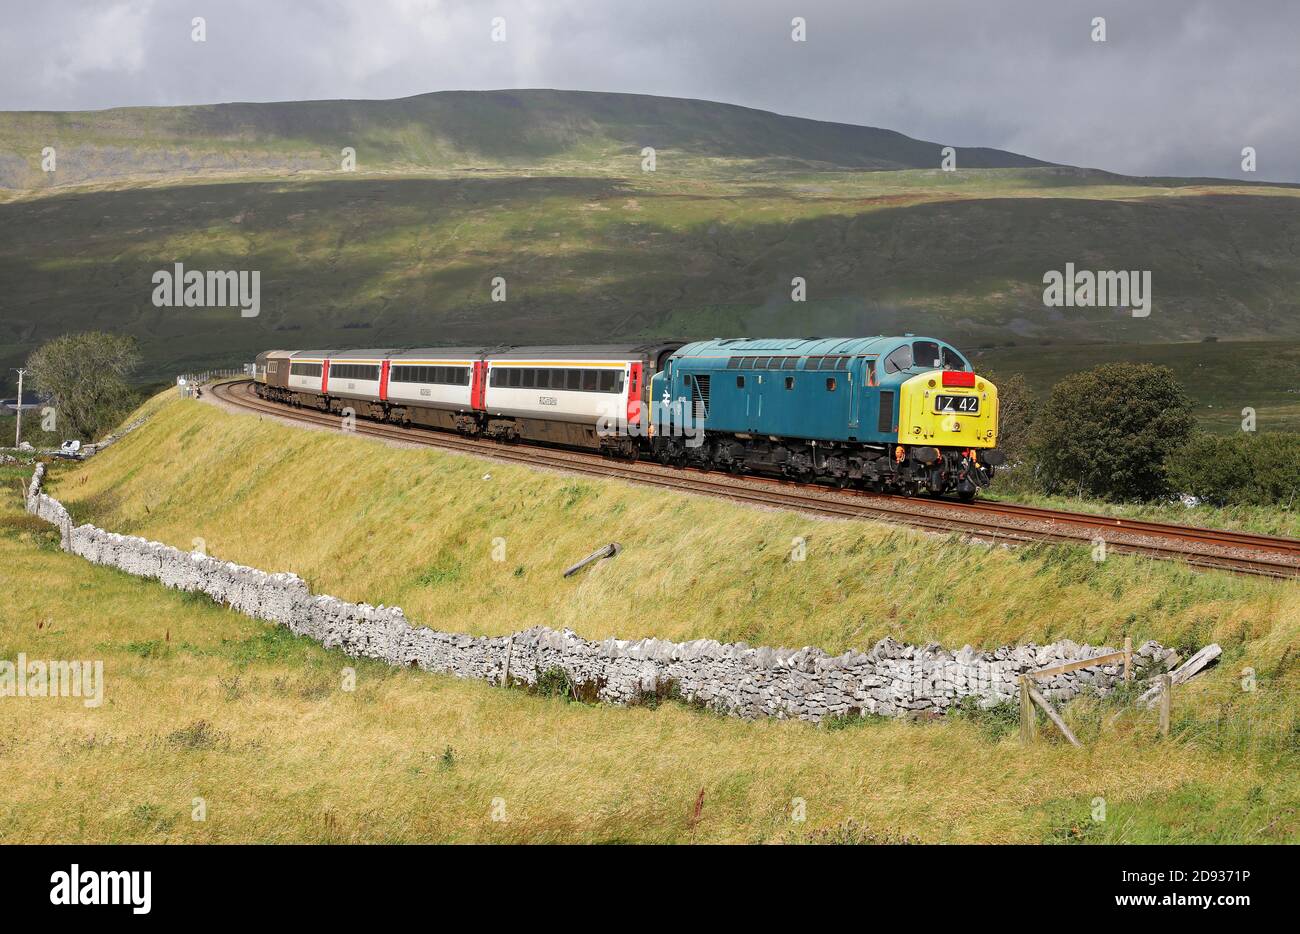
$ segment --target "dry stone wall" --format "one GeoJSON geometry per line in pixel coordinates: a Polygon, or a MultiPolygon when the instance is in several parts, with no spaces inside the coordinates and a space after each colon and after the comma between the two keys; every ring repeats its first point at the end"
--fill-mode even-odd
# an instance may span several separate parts
{"type": "MultiPolygon", "coordinates": [[[[903,716],[941,713],[970,697],[985,708],[1014,699],[1020,674],[1056,663],[1103,655],[1116,650],[1062,641],[1048,645],[1023,645],[979,653],[968,646],[954,653],[934,644],[918,647],[883,639],[866,653],[851,651],[834,657],[816,648],[784,649],[702,640],[680,643],[655,639],[590,641],[571,632],[538,627],[507,636],[487,637],[439,631],[410,623],[399,608],[346,602],[328,595],[312,595],[305,582],[292,573],[271,573],[84,524],[74,526],[66,508],[42,491],[43,463],[33,476],[27,495],[27,510],[62,529],[63,548],[88,560],[183,591],[200,592],[251,617],[277,624],[349,655],[489,682],[534,685],[543,674],[562,669],[578,695],[621,705],[668,695],[741,717],[769,716],[817,721],[827,717],[865,714],[903,716]]],[[[1087,691],[1108,692],[1122,675],[1119,665],[1078,670],[1038,684],[1045,695],[1063,701],[1087,691]]],[[[1161,646],[1150,641],[1136,652],[1138,666],[1150,666],[1165,655],[1161,646]]]]}

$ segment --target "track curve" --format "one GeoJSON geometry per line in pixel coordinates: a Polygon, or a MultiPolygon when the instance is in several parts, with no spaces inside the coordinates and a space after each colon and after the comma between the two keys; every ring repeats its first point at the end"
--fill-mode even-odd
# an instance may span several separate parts
{"type": "MultiPolygon", "coordinates": [[[[1279,578],[1300,578],[1300,540],[1248,533],[1067,512],[1037,507],[987,502],[965,503],[844,490],[770,478],[724,474],[639,461],[618,461],[582,451],[505,443],[422,428],[400,426],[358,418],[354,433],[452,450],[494,459],[625,481],[837,518],[863,518],[1006,543],[1053,542],[1092,545],[1100,538],[1111,551],[1185,562],[1195,567],[1279,578]]],[[[213,384],[209,392],[225,403],[247,411],[264,413],[302,423],[337,429],[338,416],[264,400],[254,395],[252,379],[213,384]]]]}

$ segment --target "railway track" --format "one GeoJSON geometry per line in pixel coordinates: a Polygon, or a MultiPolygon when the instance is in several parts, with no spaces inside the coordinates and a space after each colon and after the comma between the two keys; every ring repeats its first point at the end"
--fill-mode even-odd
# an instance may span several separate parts
{"type": "MultiPolygon", "coordinates": [[[[437,447],[510,462],[632,482],[684,492],[716,496],[747,503],[840,518],[862,518],[1005,543],[1056,542],[1092,546],[1100,538],[1111,551],[1185,562],[1196,567],[1279,578],[1300,578],[1300,540],[1238,532],[1068,512],[1037,507],[987,502],[965,503],[842,490],[771,478],[714,473],[694,468],[667,467],[653,462],[617,461],[585,452],[505,443],[432,430],[357,419],[356,434],[437,447]]],[[[338,416],[260,399],[255,395],[251,379],[213,385],[212,394],[232,406],[313,425],[338,428],[338,416]]]]}

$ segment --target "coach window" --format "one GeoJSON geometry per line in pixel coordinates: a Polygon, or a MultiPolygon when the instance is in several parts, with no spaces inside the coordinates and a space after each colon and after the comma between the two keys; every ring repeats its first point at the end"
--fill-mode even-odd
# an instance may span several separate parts
{"type": "Polygon", "coordinates": [[[568,369],[565,371],[566,377],[566,389],[570,391],[579,391],[581,388],[581,370],[575,369],[568,369]]]}
{"type": "Polygon", "coordinates": [[[895,373],[910,368],[912,364],[912,350],[910,345],[902,345],[890,353],[885,360],[885,370],[886,374],[895,373]]]}
{"type": "Polygon", "coordinates": [[[598,391],[607,393],[614,391],[614,371],[610,370],[600,370],[599,375],[598,391]]]}
{"type": "Polygon", "coordinates": [[[590,369],[582,371],[582,391],[597,391],[598,375],[595,370],[590,369]]]}
{"type": "Polygon", "coordinates": [[[521,384],[521,370],[518,368],[509,368],[507,371],[508,384],[509,388],[518,388],[521,384]]]}
{"type": "Polygon", "coordinates": [[[826,390],[832,392],[836,390],[837,384],[835,377],[827,377],[825,382],[826,386],[826,390]]]}

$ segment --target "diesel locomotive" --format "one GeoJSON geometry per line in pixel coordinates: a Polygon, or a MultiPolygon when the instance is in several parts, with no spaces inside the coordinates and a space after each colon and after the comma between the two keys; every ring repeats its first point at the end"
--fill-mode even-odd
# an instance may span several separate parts
{"type": "Polygon", "coordinates": [[[256,392],[265,398],[327,411],[498,439],[577,447],[624,457],[650,457],[664,463],[903,493],[955,494],[970,501],[1004,460],[997,450],[998,392],[952,345],[934,338],[905,335],[830,339],[741,339],[570,347],[499,347],[366,350],[268,351],[258,355],[255,366],[256,392]]]}

